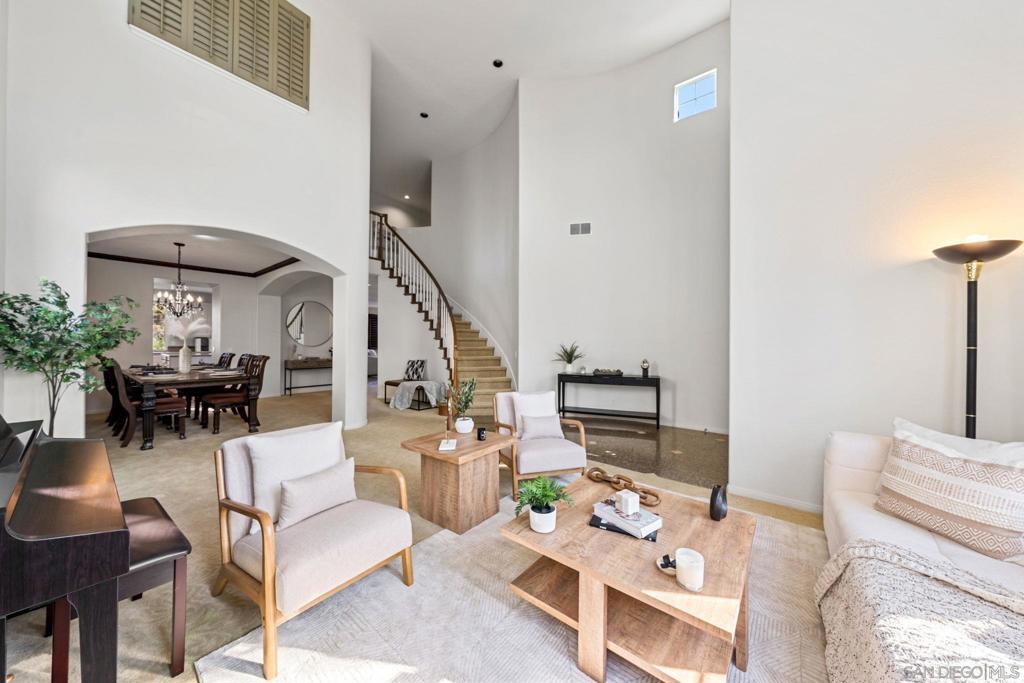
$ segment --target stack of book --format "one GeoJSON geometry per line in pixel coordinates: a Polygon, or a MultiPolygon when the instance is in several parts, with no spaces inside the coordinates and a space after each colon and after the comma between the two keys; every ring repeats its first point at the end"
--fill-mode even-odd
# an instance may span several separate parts
{"type": "Polygon", "coordinates": [[[618,512],[613,505],[603,502],[595,502],[594,511],[590,524],[591,526],[627,534],[638,538],[655,541],[657,536],[657,532],[662,526],[662,519],[659,515],[643,509],[632,515],[624,515],[618,512]]]}

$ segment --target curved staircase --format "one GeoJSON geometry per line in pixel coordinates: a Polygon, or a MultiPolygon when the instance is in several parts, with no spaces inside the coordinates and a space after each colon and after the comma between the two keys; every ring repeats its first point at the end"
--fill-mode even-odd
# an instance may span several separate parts
{"type": "Polygon", "coordinates": [[[459,352],[457,360],[458,377],[464,382],[473,378],[477,379],[477,388],[473,404],[469,412],[472,417],[493,417],[492,401],[495,392],[512,390],[511,379],[493,347],[489,346],[486,338],[467,321],[458,314],[453,315],[459,352]]]}
{"type": "Polygon", "coordinates": [[[477,390],[469,415],[475,417],[492,417],[492,402],[495,392],[511,390],[511,380],[499,357],[478,330],[454,311],[442,288],[427,266],[389,223],[386,214],[370,211],[369,257],[380,262],[382,271],[406,294],[422,315],[436,341],[449,370],[449,380],[453,385],[476,377],[477,390]]]}

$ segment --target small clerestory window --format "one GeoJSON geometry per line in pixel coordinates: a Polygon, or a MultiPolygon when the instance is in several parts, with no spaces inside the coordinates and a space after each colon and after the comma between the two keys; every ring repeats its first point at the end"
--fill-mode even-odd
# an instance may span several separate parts
{"type": "Polygon", "coordinates": [[[717,104],[717,69],[710,70],[676,85],[674,93],[675,97],[674,121],[678,121],[715,108],[717,104]]]}

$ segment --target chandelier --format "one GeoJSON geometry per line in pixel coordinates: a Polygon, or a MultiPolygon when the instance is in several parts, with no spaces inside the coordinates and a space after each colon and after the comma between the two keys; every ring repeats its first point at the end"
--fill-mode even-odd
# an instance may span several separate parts
{"type": "Polygon", "coordinates": [[[203,312],[203,302],[201,296],[194,297],[188,291],[188,287],[182,282],[181,273],[181,250],[185,245],[184,243],[174,242],[178,250],[177,271],[177,279],[172,285],[172,290],[154,292],[154,305],[166,313],[169,313],[178,318],[192,316],[203,312]]]}

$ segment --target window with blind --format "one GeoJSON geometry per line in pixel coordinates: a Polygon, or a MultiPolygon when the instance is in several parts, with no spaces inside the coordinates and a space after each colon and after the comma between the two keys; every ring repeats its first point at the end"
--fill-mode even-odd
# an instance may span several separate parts
{"type": "Polygon", "coordinates": [[[308,109],[309,91],[310,18],[285,0],[129,0],[129,23],[212,63],[254,84],[308,109]]]}

